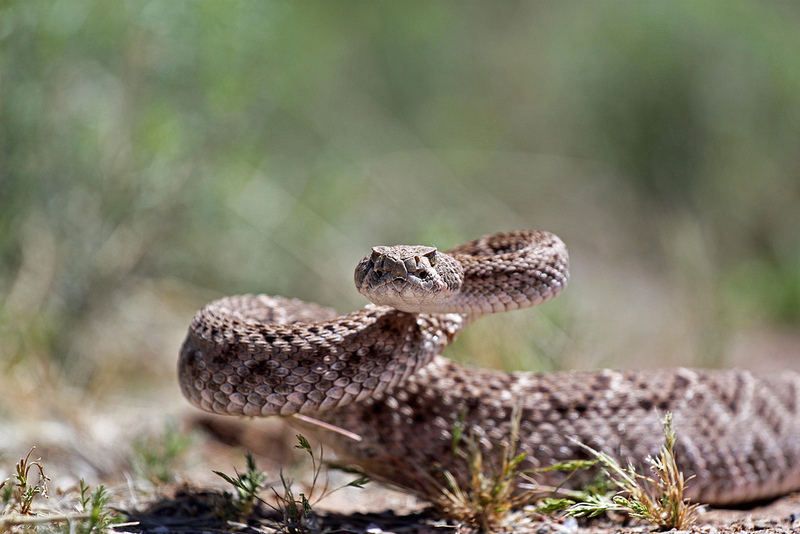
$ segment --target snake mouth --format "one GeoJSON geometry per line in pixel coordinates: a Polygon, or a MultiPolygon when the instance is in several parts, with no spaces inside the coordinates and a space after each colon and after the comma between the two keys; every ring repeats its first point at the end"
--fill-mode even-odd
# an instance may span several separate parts
{"type": "Polygon", "coordinates": [[[439,281],[430,281],[420,280],[415,277],[401,278],[385,278],[369,288],[365,295],[375,304],[391,306],[399,310],[414,313],[436,305],[442,298],[442,293],[447,287],[439,281]]]}

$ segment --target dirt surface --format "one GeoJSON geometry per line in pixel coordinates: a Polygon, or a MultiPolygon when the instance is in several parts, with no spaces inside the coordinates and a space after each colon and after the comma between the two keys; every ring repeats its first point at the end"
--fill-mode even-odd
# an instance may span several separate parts
{"type": "MultiPolygon", "coordinates": [[[[477,532],[480,528],[439,516],[429,505],[409,495],[391,490],[374,482],[361,489],[348,488],[342,492],[335,492],[315,505],[308,520],[299,525],[288,522],[290,526],[306,529],[310,532],[397,533],[477,532]]],[[[222,519],[220,513],[231,501],[230,489],[214,485],[196,486],[189,483],[163,489],[160,495],[136,507],[125,509],[127,517],[136,524],[124,528],[125,531],[141,533],[229,531],[242,532],[279,532],[288,523],[281,512],[286,508],[269,496],[246,518],[222,519]]],[[[250,424],[237,419],[202,415],[190,417],[189,422],[193,427],[202,429],[205,437],[202,446],[212,456],[217,455],[226,448],[255,450],[260,453],[259,461],[270,462],[269,458],[281,457],[283,462],[291,463],[292,445],[285,440],[293,438],[293,431],[274,424],[250,424]]],[[[745,532],[800,532],[800,493],[774,501],[743,509],[715,509],[701,508],[696,524],[686,532],[704,533],[745,532]]],[[[532,508],[510,512],[502,521],[493,527],[494,531],[544,534],[551,533],[631,533],[654,532],[653,528],[620,515],[591,519],[573,519],[558,515],[546,516],[536,513],[532,508]]],[[[330,487],[342,486],[353,476],[336,473],[331,475],[330,487]]],[[[308,484],[300,483],[296,492],[309,490],[308,484]]],[[[300,475],[300,480],[309,476],[307,472],[300,475]]]]}
{"type": "MultiPolygon", "coordinates": [[[[440,516],[426,503],[373,482],[362,488],[343,488],[316,502],[323,484],[336,489],[354,478],[352,474],[323,470],[315,491],[311,489],[311,465],[305,452],[296,450],[296,432],[277,419],[251,420],[203,415],[189,409],[180,411],[177,421],[164,427],[162,421],[147,420],[142,411],[117,412],[115,417],[101,417],[95,412],[91,425],[79,420],[6,423],[4,435],[39,444],[32,458],[40,458],[49,478],[49,499],[38,501],[34,511],[42,517],[79,511],[76,488],[80,477],[93,487],[105,484],[111,495],[110,507],[121,512],[126,524],[114,527],[118,531],[143,533],[244,532],[264,533],[290,531],[280,510],[285,509],[269,490],[260,493],[265,502],[258,504],[246,518],[232,512],[233,488],[213,471],[221,471],[232,476],[245,470],[244,451],[253,451],[259,468],[266,474],[266,485],[283,494],[280,476],[293,481],[292,487],[297,499],[302,492],[311,497],[313,511],[302,525],[293,525],[308,532],[399,533],[474,532],[477,527],[440,516]],[[168,481],[153,481],[156,468],[143,466],[143,449],[163,463],[168,481]],[[183,450],[169,458],[168,450],[183,439],[183,450]]],[[[744,510],[702,509],[691,532],[800,532],[800,493],[744,510]]],[[[650,532],[654,529],[618,515],[589,520],[575,520],[557,515],[545,517],[529,509],[511,512],[493,529],[498,532],[547,533],[631,533],[650,532]]],[[[9,472],[15,456],[6,452],[5,458],[9,472]]]]}
{"type": "MultiPolygon", "coordinates": [[[[229,498],[219,492],[181,487],[168,497],[163,497],[139,510],[127,511],[128,518],[135,523],[119,530],[141,533],[230,531],[235,532],[279,532],[287,523],[280,511],[261,505],[247,518],[223,520],[219,516],[219,510],[229,498]]],[[[476,527],[439,517],[430,508],[401,514],[391,510],[380,512],[341,514],[330,510],[317,512],[301,524],[288,524],[312,532],[395,533],[422,533],[477,532],[476,527]]],[[[800,498],[796,495],[747,510],[707,510],[700,514],[696,525],[685,531],[698,533],[797,532],[800,528],[800,498]]],[[[556,516],[545,517],[533,512],[523,510],[509,513],[503,521],[495,526],[495,532],[509,532],[545,534],[550,533],[632,533],[653,532],[652,528],[636,524],[621,517],[581,520],[556,516]]]]}

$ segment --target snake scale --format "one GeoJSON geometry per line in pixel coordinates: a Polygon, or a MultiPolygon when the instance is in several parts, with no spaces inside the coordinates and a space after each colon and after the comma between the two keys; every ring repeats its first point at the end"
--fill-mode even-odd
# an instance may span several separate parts
{"type": "MultiPolygon", "coordinates": [[[[671,411],[677,436],[676,453],[680,469],[689,477],[688,496],[695,502],[725,505],[763,500],[800,489],[800,375],[788,372],[771,374],[736,370],[667,369],[539,374],[510,373],[461,366],[439,355],[469,323],[485,313],[507,311],[539,304],[557,295],[568,282],[568,253],[562,241],[548,232],[518,231],[479,238],[444,253],[428,246],[377,247],[357,265],[355,285],[374,303],[345,316],[319,305],[277,297],[247,295],[224,298],[206,305],[194,318],[180,353],[178,370],[182,392],[194,405],[213,413],[257,416],[307,414],[359,435],[360,441],[328,431],[328,440],[345,459],[362,465],[370,474],[421,494],[425,482],[445,468],[462,480],[467,470],[462,457],[453,453],[453,431],[456,421],[488,453],[510,438],[514,408],[520,410],[517,451],[527,453],[523,468],[535,468],[588,455],[574,440],[638,465],[657,453],[664,439],[659,415],[671,411]]],[[[545,483],[559,484],[565,474],[546,474],[545,483]]]]}

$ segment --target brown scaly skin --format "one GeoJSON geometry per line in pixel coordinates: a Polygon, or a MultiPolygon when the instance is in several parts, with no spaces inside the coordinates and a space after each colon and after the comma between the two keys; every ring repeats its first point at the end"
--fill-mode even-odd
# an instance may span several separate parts
{"type": "MultiPolygon", "coordinates": [[[[229,297],[209,304],[195,316],[180,355],[179,378],[183,392],[192,403],[210,412],[239,415],[310,414],[362,436],[360,442],[328,431],[328,438],[342,455],[366,467],[374,475],[423,494],[437,468],[465,474],[463,462],[453,455],[451,429],[459,418],[488,452],[509,437],[511,410],[521,404],[522,416],[518,450],[527,453],[527,469],[587,456],[570,438],[620,458],[641,464],[648,455],[655,455],[664,440],[658,414],[673,412],[679,466],[691,480],[688,495],[696,501],[719,505],[761,500],[800,489],[800,376],[791,372],[771,375],[737,371],[670,370],[549,374],[510,374],[461,366],[438,355],[470,321],[485,313],[510,310],[538,304],[556,296],[567,282],[567,253],[562,241],[547,232],[524,231],[485,237],[447,251],[461,268],[463,280],[452,275],[459,270],[445,254],[428,247],[378,247],[358,265],[355,277],[358,289],[381,303],[390,303],[408,309],[417,297],[423,313],[408,313],[386,306],[370,306],[346,316],[310,303],[264,296],[229,297]],[[411,289],[400,281],[404,277],[411,279],[411,289]],[[441,304],[431,292],[441,291],[441,304]]],[[[562,475],[552,473],[544,482],[557,485],[562,475]]]]}

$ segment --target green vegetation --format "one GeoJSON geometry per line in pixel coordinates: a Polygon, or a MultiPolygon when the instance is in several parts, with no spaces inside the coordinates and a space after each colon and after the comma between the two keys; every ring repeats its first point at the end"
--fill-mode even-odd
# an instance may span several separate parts
{"type": "Polygon", "coordinates": [[[273,488],[274,495],[278,504],[277,508],[283,515],[283,533],[292,534],[308,531],[307,525],[312,513],[312,506],[334,492],[346,487],[353,487],[360,488],[369,482],[369,478],[362,475],[346,484],[333,489],[329,488],[327,474],[321,488],[318,486],[324,462],[324,449],[320,446],[318,458],[314,453],[312,448],[306,438],[298,434],[296,448],[306,452],[312,463],[311,469],[312,477],[311,483],[307,493],[300,493],[296,498],[292,489],[292,481],[284,477],[283,473],[280,474],[281,483],[283,490],[282,494],[273,488]]]}
{"type": "Polygon", "coordinates": [[[45,474],[41,459],[31,460],[31,455],[35,449],[34,447],[15,465],[15,473],[0,484],[3,506],[0,516],[0,531],[19,529],[26,530],[35,527],[46,527],[54,531],[56,526],[63,525],[61,533],[100,534],[108,531],[110,527],[123,521],[123,515],[109,507],[110,495],[102,484],[93,493],[81,478],[78,490],[78,512],[71,511],[67,512],[57,507],[35,506],[37,498],[48,499],[47,483],[49,479],[45,474]]]}
{"type": "MultiPolygon", "coordinates": [[[[615,491],[607,492],[604,487],[600,492],[597,488],[587,488],[580,492],[571,492],[568,499],[548,499],[540,510],[546,512],[565,510],[567,515],[592,517],[611,511],[621,512],[654,524],[664,530],[677,529],[682,531],[695,523],[698,504],[692,504],[684,496],[687,480],[678,468],[674,450],[676,436],[672,423],[672,413],[667,413],[662,423],[665,441],[657,457],[649,458],[651,474],[643,476],[631,463],[625,468],[614,458],[608,454],[578,443],[582,447],[588,450],[595,458],[591,463],[600,465],[608,483],[614,487],[615,491]]],[[[553,466],[554,469],[572,471],[575,466],[569,463],[553,466]]]]}
{"type": "Polygon", "coordinates": [[[81,478],[79,490],[80,493],[79,502],[82,512],[82,520],[77,522],[74,531],[80,534],[103,533],[108,531],[111,526],[122,522],[123,518],[120,514],[108,507],[110,496],[104,485],[98,486],[94,492],[91,492],[89,486],[81,478]]]}
{"type": "Polygon", "coordinates": [[[536,492],[520,492],[517,486],[519,479],[527,473],[519,468],[526,457],[526,453],[517,453],[516,446],[518,439],[521,411],[521,406],[517,405],[511,416],[511,426],[508,439],[498,446],[497,456],[485,457],[477,438],[471,434],[463,435],[463,423],[457,423],[453,430],[453,453],[465,460],[469,472],[466,483],[460,484],[457,475],[447,470],[441,471],[445,484],[434,483],[429,491],[430,498],[436,507],[446,516],[477,527],[488,533],[505,515],[511,509],[532,502],[536,492]]]}
{"type": "Polygon", "coordinates": [[[464,460],[469,474],[466,480],[447,470],[440,470],[444,484],[429,477],[423,491],[445,517],[477,527],[483,532],[490,532],[501,523],[510,510],[538,502],[537,512],[547,514],[563,511],[570,516],[596,516],[610,511],[621,512],[652,523],[662,529],[686,529],[695,522],[698,505],[690,503],[684,496],[687,480],[678,468],[674,450],[676,439],[671,413],[667,413],[662,423],[665,441],[658,456],[649,460],[652,474],[642,475],[631,463],[625,469],[613,456],[576,442],[591,453],[594,459],[567,461],[536,470],[519,469],[526,456],[516,452],[521,410],[515,409],[512,415],[509,438],[497,447],[491,457],[487,458],[476,438],[470,434],[464,435],[463,423],[457,423],[453,429],[453,453],[464,460]],[[542,485],[537,480],[537,475],[549,471],[575,472],[594,468],[599,465],[602,471],[591,484],[577,491],[542,485]]]}
{"type": "Polygon", "coordinates": [[[598,460],[607,476],[619,490],[610,500],[597,496],[576,504],[567,509],[567,514],[579,516],[586,515],[593,516],[609,510],[623,511],[634,517],[641,518],[654,524],[665,530],[674,529],[682,530],[689,527],[694,523],[698,504],[692,504],[684,497],[686,481],[682,472],[678,469],[674,451],[676,437],[672,422],[672,415],[667,413],[663,422],[665,441],[658,456],[649,459],[652,475],[642,475],[630,464],[625,469],[609,455],[585,446],[598,460]]]}
{"type": "Polygon", "coordinates": [[[15,473],[0,484],[4,507],[3,514],[10,512],[15,512],[21,515],[30,515],[34,499],[38,496],[47,497],[47,483],[49,479],[45,474],[40,459],[30,460],[31,455],[36,448],[32,447],[26,456],[15,465],[15,473]],[[35,482],[33,477],[39,474],[35,482]]]}
{"type": "Polygon", "coordinates": [[[254,458],[250,453],[246,454],[247,467],[244,473],[235,472],[235,477],[218,471],[213,472],[234,487],[237,497],[232,509],[226,509],[219,512],[225,517],[245,519],[251,515],[258,502],[264,503],[281,515],[282,519],[276,526],[279,532],[290,534],[297,534],[310,531],[310,525],[313,520],[313,506],[336,491],[346,487],[362,488],[370,480],[362,475],[348,483],[333,489],[329,488],[327,474],[321,488],[319,484],[324,463],[323,448],[319,449],[319,456],[315,455],[311,446],[305,437],[298,434],[296,448],[306,452],[311,461],[311,481],[307,491],[296,494],[293,488],[293,481],[285,477],[282,470],[279,475],[281,486],[280,491],[272,487],[275,504],[266,503],[259,495],[265,488],[267,477],[256,465],[254,458]]]}
{"type": "Polygon", "coordinates": [[[132,463],[138,470],[143,477],[155,485],[159,486],[174,482],[176,469],[179,461],[193,443],[193,435],[180,432],[174,420],[169,419],[165,424],[164,433],[154,436],[147,436],[133,444],[133,453],[132,463]]]}
{"type": "Polygon", "coordinates": [[[246,461],[247,467],[244,473],[235,472],[234,478],[220,471],[213,471],[219,476],[234,487],[237,495],[237,499],[231,512],[237,517],[245,518],[251,514],[259,494],[264,488],[266,480],[266,474],[257,468],[254,457],[248,452],[246,455],[246,461]]]}

